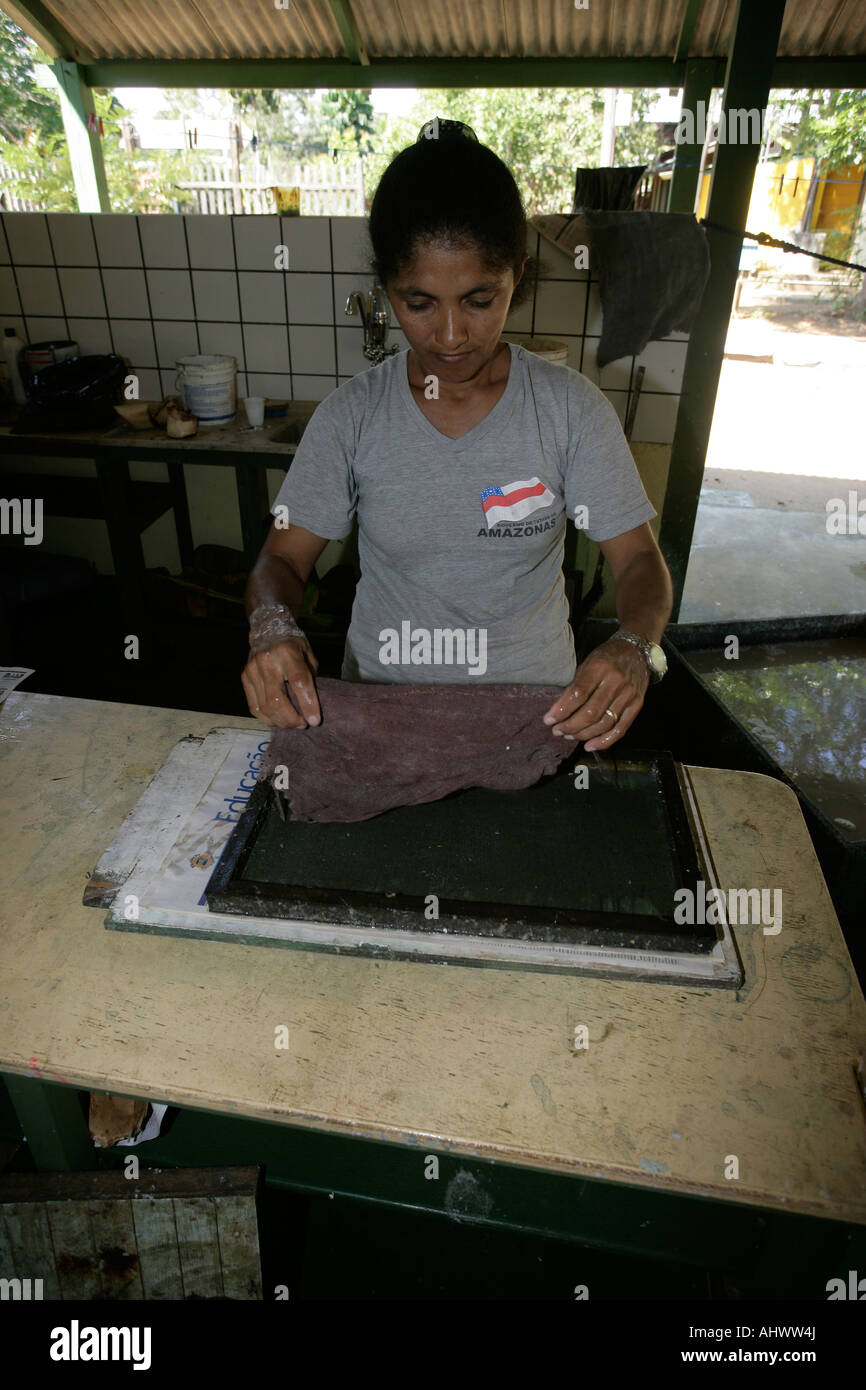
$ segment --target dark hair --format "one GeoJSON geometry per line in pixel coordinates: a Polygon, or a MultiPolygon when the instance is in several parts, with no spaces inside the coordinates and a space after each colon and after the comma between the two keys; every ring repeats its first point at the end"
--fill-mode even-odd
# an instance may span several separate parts
{"type": "MultiPolygon", "coordinates": [[[[373,252],[372,270],[383,287],[413,257],[418,243],[435,240],[473,245],[491,270],[520,269],[527,247],[527,220],[520,192],[510,170],[492,150],[480,143],[469,126],[436,117],[423,127],[415,143],[397,154],[383,174],[374,195],[369,218],[369,231],[373,252]]],[[[511,304],[517,304],[528,291],[532,277],[525,273],[513,296],[511,304]]]]}

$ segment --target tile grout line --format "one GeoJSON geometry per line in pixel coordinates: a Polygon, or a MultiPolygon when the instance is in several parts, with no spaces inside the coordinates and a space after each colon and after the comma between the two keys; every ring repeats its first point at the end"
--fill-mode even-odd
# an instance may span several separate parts
{"type": "MultiPolygon", "coordinates": [[[[105,308],[105,321],[107,325],[111,351],[117,355],[122,355],[117,353],[111,317],[109,310],[102,265],[100,260],[92,214],[87,214],[87,221],[93,243],[94,253],[96,260],[96,270],[98,275],[105,308]]],[[[133,373],[137,374],[144,369],[133,365],[131,369],[133,373]]]]}
{"type": "Polygon", "coordinates": [[[3,236],[6,247],[7,254],[9,258],[8,264],[11,272],[20,311],[19,315],[22,325],[22,331],[27,334],[26,317],[24,313],[23,301],[17,276],[15,263],[13,259],[11,245],[8,237],[6,233],[5,222],[5,212],[2,219],[3,227],[3,236]]]}
{"type": "MultiPolygon", "coordinates": [[[[289,369],[290,391],[289,400],[294,399],[294,388],[293,379],[294,375],[291,342],[291,333],[290,312],[288,294],[288,280],[284,270],[282,274],[286,320],[286,335],[289,369]]],[[[284,233],[283,224],[287,219],[283,217],[278,217],[280,239],[280,245],[285,246],[288,254],[289,263],[291,263],[291,251],[284,233]]]]}
{"type": "Polygon", "coordinates": [[[186,267],[189,277],[191,301],[192,302],[196,332],[196,343],[198,355],[202,355],[198,310],[196,299],[190,253],[186,215],[182,215],[183,232],[187,263],[186,267]]]}
{"type": "MultiPolygon", "coordinates": [[[[157,374],[160,386],[160,398],[164,399],[169,393],[164,390],[159,347],[156,335],[156,331],[144,253],[142,237],[138,217],[135,216],[135,225],[141,259],[141,268],[144,282],[145,292],[154,343],[154,354],[157,374]]],[[[97,255],[99,259],[99,247],[97,243],[97,255]]]]}
{"type": "Polygon", "coordinates": [[[242,310],[241,292],[235,231],[235,217],[233,214],[230,219],[230,226],[234,266],[235,284],[238,304],[240,331],[243,359],[244,396],[250,395],[248,357],[246,337],[244,330],[244,320],[242,310]]]}
{"type": "Polygon", "coordinates": [[[66,303],[60,279],[53,239],[48,221],[48,214],[43,212],[46,233],[51,253],[53,266],[57,289],[61,304],[61,312],[65,326],[66,339],[72,342],[69,324],[69,317],[66,311],[66,303]]]}

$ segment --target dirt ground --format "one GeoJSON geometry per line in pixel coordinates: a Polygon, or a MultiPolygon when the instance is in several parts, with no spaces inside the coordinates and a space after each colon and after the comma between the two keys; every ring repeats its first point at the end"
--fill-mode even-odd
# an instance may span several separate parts
{"type": "Polygon", "coordinates": [[[757,321],[787,332],[838,336],[866,340],[866,309],[852,308],[852,302],[857,291],[856,285],[842,290],[831,285],[805,290],[781,290],[748,281],[744,288],[736,321],[746,322],[757,321]]]}

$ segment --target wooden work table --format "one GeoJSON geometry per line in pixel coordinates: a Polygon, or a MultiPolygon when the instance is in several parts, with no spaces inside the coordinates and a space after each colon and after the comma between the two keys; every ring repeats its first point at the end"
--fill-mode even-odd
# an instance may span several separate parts
{"type": "Polygon", "coordinates": [[[86,877],[176,740],[217,726],[254,727],[253,721],[204,714],[13,693],[0,713],[3,895],[0,910],[0,1072],[82,1090],[102,1090],[392,1146],[418,1166],[426,1152],[569,1176],[573,1193],[592,1182],[717,1200],[726,1205],[784,1211],[866,1225],[866,1111],[855,1072],[866,1043],[866,1007],[794,794],[771,778],[730,771],[692,770],[720,885],[781,888],[785,920],[779,935],[764,935],[760,925],[734,929],[747,980],[740,992],[415,963],[384,963],[336,955],[105,931],[102,912],[81,905],[86,877]],[[589,1050],[574,1051],[574,1029],[589,1028],[589,1050]],[[274,1029],[289,1027],[289,1050],[274,1049],[274,1029]],[[724,1176],[729,1154],[739,1161],[739,1179],[724,1176]]]}
{"type": "Polygon", "coordinates": [[[297,449],[292,427],[309,419],[316,407],[315,401],[291,400],[285,416],[267,420],[263,428],[249,431],[241,411],[230,425],[200,428],[194,437],[171,440],[163,429],[134,430],[123,420],[99,430],[70,433],[13,433],[11,422],[0,426],[0,465],[4,496],[29,496],[34,488],[33,473],[16,472],[7,460],[22,457],[51,457],[93,460],[96,476],[87,478],[38,473],[39,493],[48,515],[105,519],[114,566],[129,617],[136,617],[145,566],[140,534],[166,511],[172,511],[182,567],[192,563],[193,539],[183,466],[220,465],[234,469],[243,549],[249,567],[254,563],[261,547],[269,504],[266,469],[285,470],[297,449]],[[164,462],[167,472],[167,482],[132,481],[129,462],[164,462]]]}
{"type": "Polygon", "coordinates": [[[195,435],[178,439],[170,438],[164,429],[134,429],[121,419],[97,431],[14,433],[12,424],[0,425],[0,437],[8,442],[8,452],[51,452],[52,447],[61,447],[71,455],[90,457],[94,448],[108,448],[119,454],[132,450],[136,456],[147,457],[169,453],[219,453],[272,454],[277,468],[287,452],[294,453],[294,444],[274,438],[296,419],[309,419],[318,402],[294,400],[289,402],[286,415],[267,420],[264,426],[254,430],[249,427],[240,408],[234,420],[226,425],[200,426],[195,435]]]}

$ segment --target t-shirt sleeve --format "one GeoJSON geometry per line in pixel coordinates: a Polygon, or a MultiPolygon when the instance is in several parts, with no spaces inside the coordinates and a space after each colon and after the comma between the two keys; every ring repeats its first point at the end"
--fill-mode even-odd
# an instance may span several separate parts
{"type": "Polygon", "coordinates": [[[337,390],[318,406],[305,429],[288,471],[271,508],[274,515],[279,505],[288,508],[288,524],[301,527],[325,539],[343,539],[351,530],[357,504],[357,491],[353,471],[355,432],[353,412],[342,391],[337,390]]]}
{"type": "Polygon", "coordinates": [[[608,540],[640,525],[658,515],[647,496],[615,410],[600,390],[585,378],[577,378],[569,400],[569,427],[565,479],[565,497],[568,516],[573,522],[578,515],[576,508],[586,508],[579,516],[578,526],[595,542],[608,540]]]}

